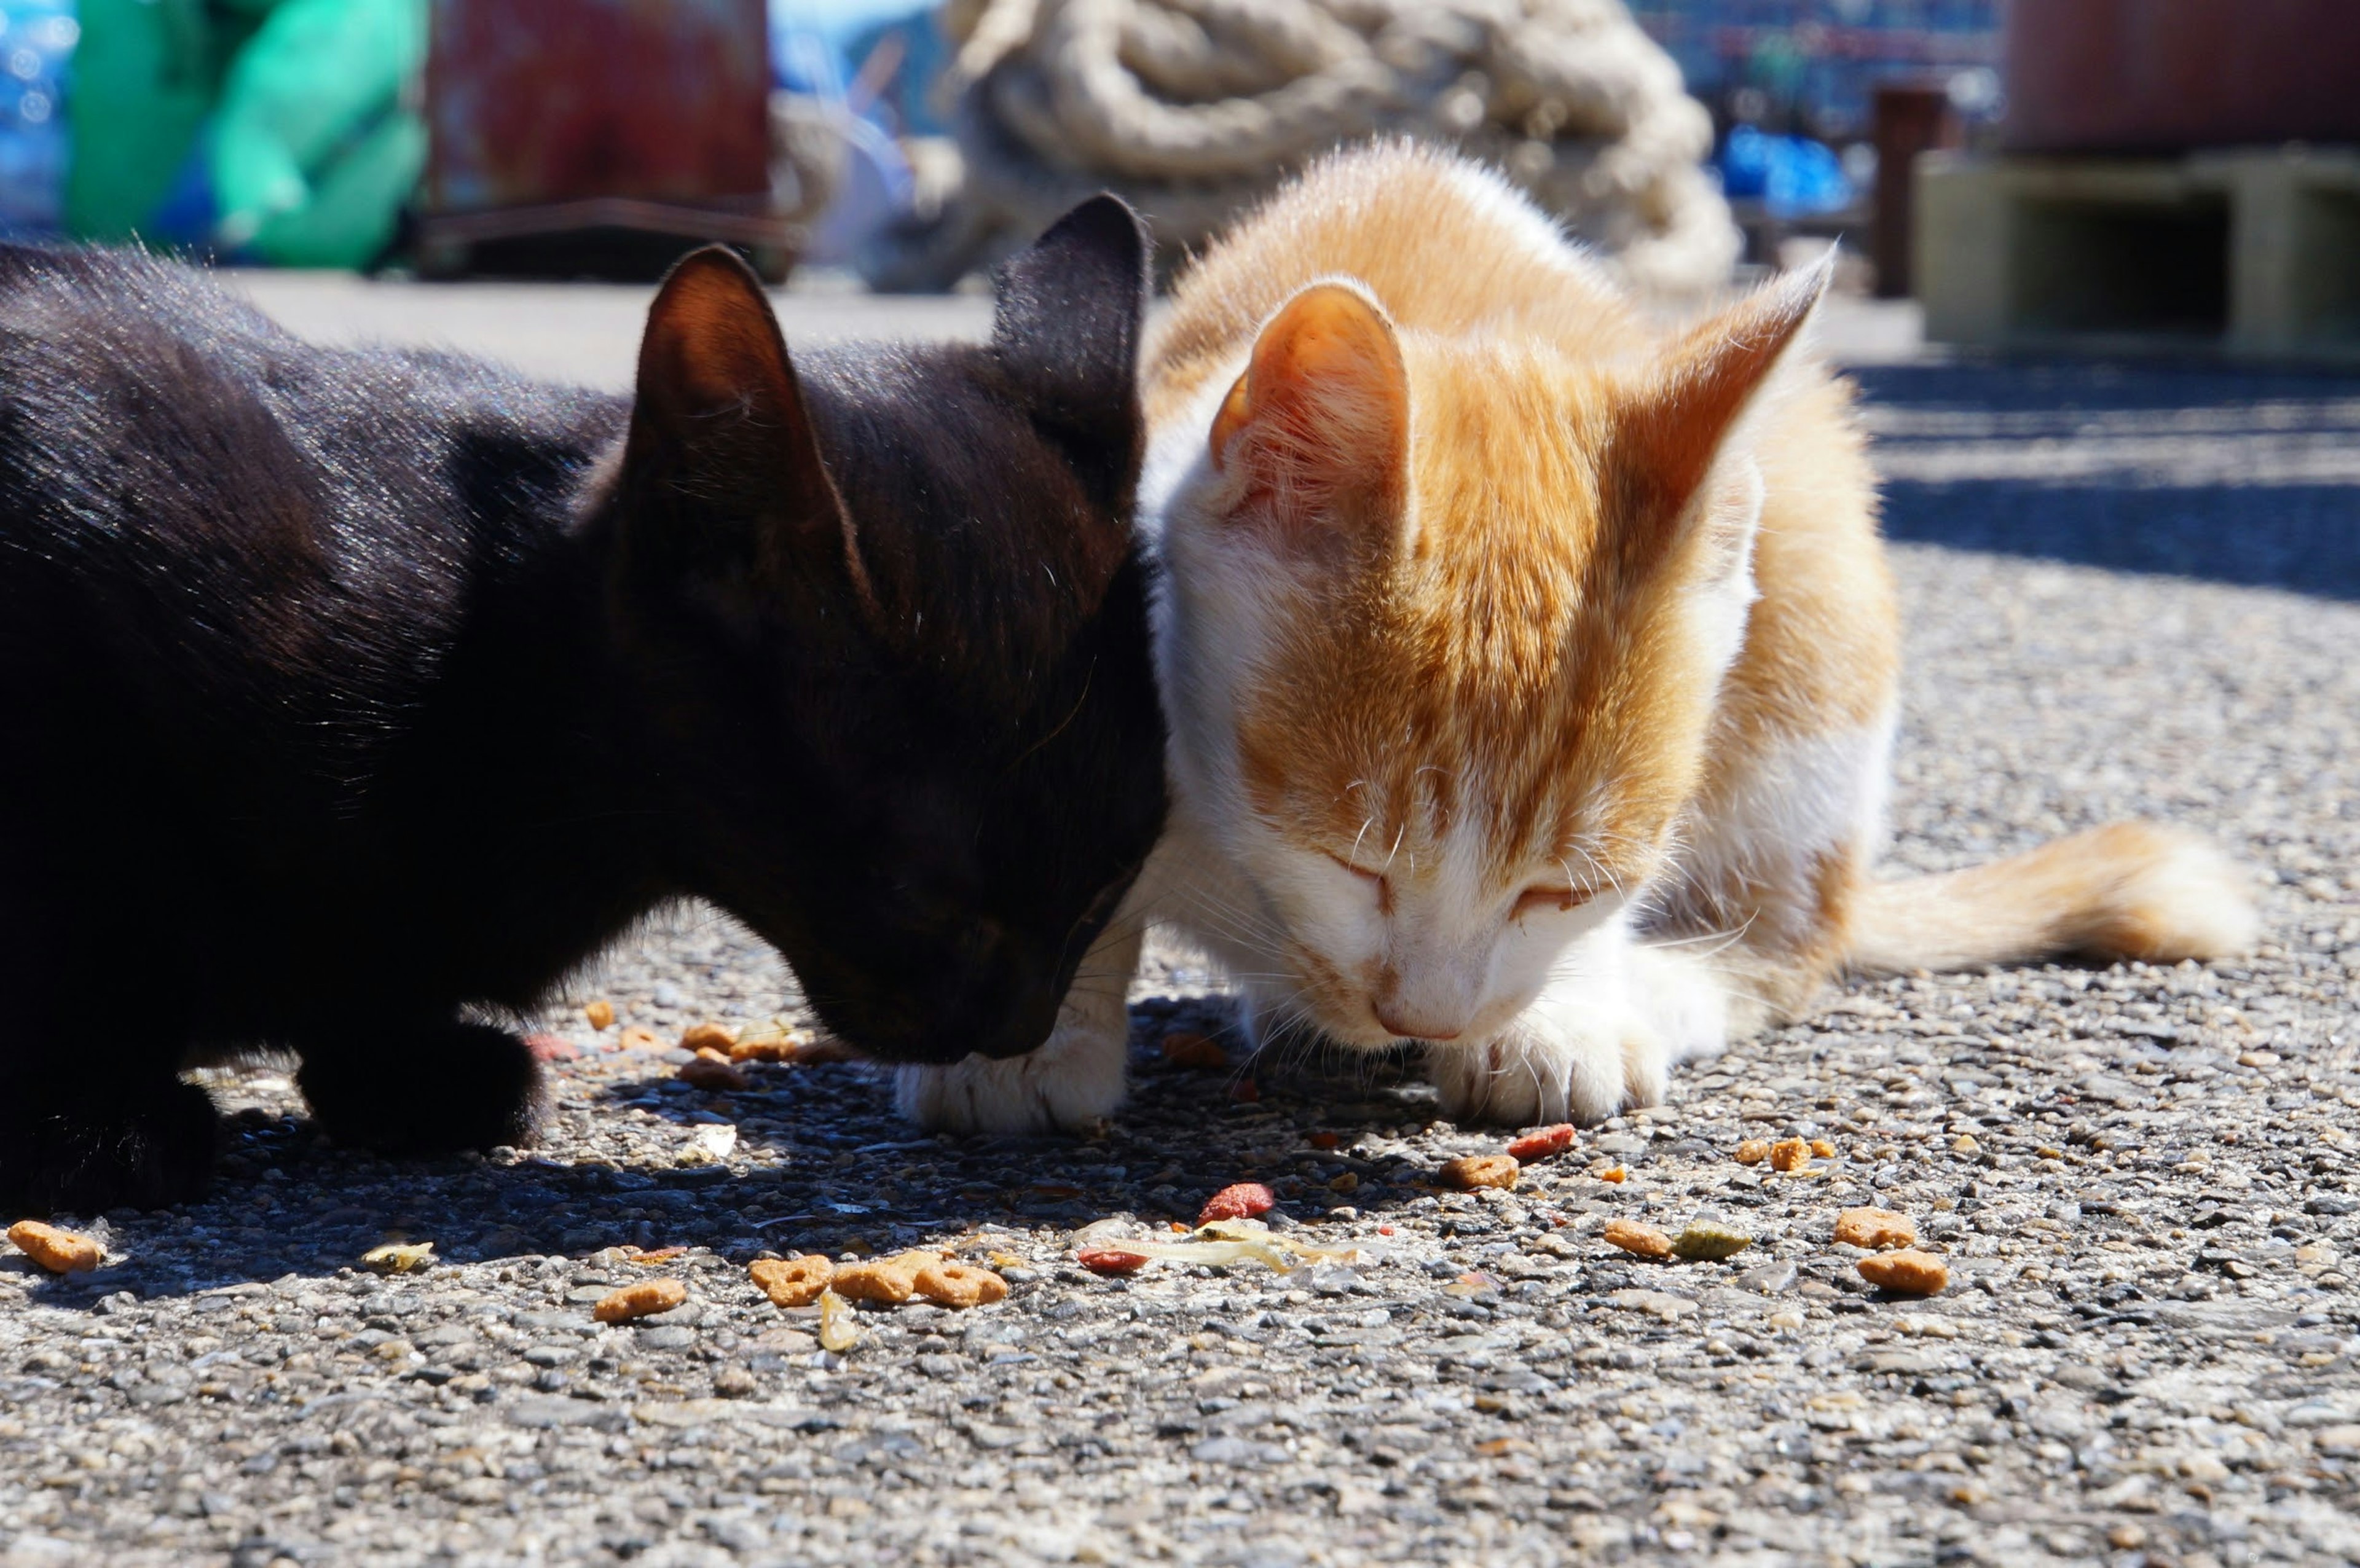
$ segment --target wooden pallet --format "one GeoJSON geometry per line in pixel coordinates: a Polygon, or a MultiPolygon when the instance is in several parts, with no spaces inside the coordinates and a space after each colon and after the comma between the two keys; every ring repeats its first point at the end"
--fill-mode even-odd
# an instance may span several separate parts
{"type": "Polygon", "coordinates": [[[2289,148],[2202,153],[2174,159],[2032,158],[1930,152],[1918,162],[1915,253],[1928,340],[2001,349],[2211,353],[2241,359],[2360,363],[2360,149],[2289,148]]]}

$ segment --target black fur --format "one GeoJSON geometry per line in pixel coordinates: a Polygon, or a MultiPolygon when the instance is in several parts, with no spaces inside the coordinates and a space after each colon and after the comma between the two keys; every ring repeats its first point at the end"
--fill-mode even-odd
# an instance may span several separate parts
{"type": "Polygon", "coordinates": [[[664,899],[710,898],[779,946],[831,1029],[881,1059],[1018,1054],[1043,1040],[1077,961],[1124,892],[1161,824],[1163,736],[1147,661],[1142,575],[1127,531],[1143,438],[1132,382],[1147,263],[1137,221],[1105,198],[1083,206],[1009,267],[991,346],[878,347],[789,358],[751,275],[721,251],[676,268],[651,311],[636,403],[538,386],[453,355],[327,351],[297,343],[191,272],[132,255],[0,250],[0,1212],[157,1204],[198,1190],[212,1159],[212,1108],[178,1071],[260,1047],[292,1049],[315,1114],[339,1138],[388,1150],[482,1146],[530,1137],[540,1082],[522,1042],[483,1018],[528,1007],[568,971],[664,899]]]}

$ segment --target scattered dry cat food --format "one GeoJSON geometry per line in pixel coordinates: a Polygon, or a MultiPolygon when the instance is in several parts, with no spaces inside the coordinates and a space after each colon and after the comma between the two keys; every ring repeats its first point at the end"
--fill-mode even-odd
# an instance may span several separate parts
{"type": "Polygon", "coordinates": [[[1277,1200],[1272,1189],[1261,1183],[1234,1183],[1214,1193],[1201,1207],[1197,1221],[1199,1226],[1217,1221],[1250,1218],[1267,1213],[1275,1206],[1277,1200]]]}
{"type": "Polygon", "coordinates": [[[996,1272],[976,1266],[937,1259],[919,1267],[915,1278],[915,1291],[927,1301],[953,1309],[964,1309],[1004,1300],[1008,1294],[1007,1282],[996,1272]]]}
{"type": "Polygon", "coordinates": [[[616,1323],[628,1322],[666,1312],[683,1304],[687,1300],[686,1285],[675,1279],[648,1279],[613,1290],[595,1303],[591,1315],[601,1323],[616,1323]]]}
{"type": "Polygon", "coordinates": [[[683,1246],[672,1246],[653,1249],[643,1249],[634,1245],[619,1248],[624,1260],[637,1266],[648,1267],[660,1265],[684,1255],[689,1249],[683,1246]]]}
{"type": "Polygon", "coordinates": [[[1768,1140],[1754,1138],[1741,1141],[1733,1151],[1733,1157],[1739,1163],[1751,1166],[1761,1163],[1770,1156],[1771,1145],[1768,1140]]]}
{"type": "Polygon", "coordinates": [[[1229,1066],[1229,1058],[1225,1049],[1210,1038],[1194,1031],[1179,1030],[1165,1034],[1159,1043],[1160,1052],[1167,1062],[1182,1068],[1218,1071],[1229,1066]]]}
{"type": "Polygon", "coordinates": [[[1812,1151],[1809,1144],[1801,1138],[1788,1138],[1774,1143],[1769,1151],[1769,1162],[1774,1170],[1782,1172],[1795,1172],[1808,1166],[1812,1151]]]}
{"type": "Polygon", "coordinates": [[[1627,1170],[1620,1165],[1616,1165],[1594,1171],[1597,1179],[1610,1183],[1620,1184],[1627,1180],[1627,1170]]]}
{"type": "Polygon", "coordinates": [[[1118,1247],[1098,1246],[1080,1248],[1076,1255],[1077,1263],[1092,1272],[1108,1276],[1129,1275],[1147,1266],[1153,1259],[1145,1254],[1125,1250],[1118,1247]]]}
{"type": "Polygon", "coordinates": [[[1618,1218],[1608,1222],[1602,1233],[1603,1239],[1612,1246],[1640,1257],[1660,1260],[1673,1256],[1673,1241],[1661,1231],[1632,1220],[1618,1218]]]}
{"type": "Polygon", "coordinates": [[[1506,1147],[1506,1154],[1522,1162],[1530,1162],[1557,1156],[1572,1149],[1576,1138],[1576,1128],[1570,1124],[1558,1124],[1525,1135],[1512,1141],[1506,1147]]]}
{"type": "Polygon", "coordinates": [[[430,1242],[414,1244],[388,1243],[365,1252],[359,1260],[363,1267],[381,1274],[406,1274],[429,1267],[436,1260],[434,1245],[430,1242]]]}
{"type": "Polygon", "coordinates": [[[1842,1211],[1835,1224],[1834,1237],[1835,1241],[1874,1250],[1911,1247],[1918,1239],[1913,1221],[1897,1212],[1874,1207],[1857,1207],[1842,1211]]]}
{"type": "Polygon", "coordinates": [[[832,1290],[847,1299],[890,1304],[904,1303],[915,1293],[917,1274],[923,1267],[940,1260],[935,1254],[912,1250],[887,1258],[838,1266],[833,1279],[832,1290]]]}
{"type": "Polygon", "coordinates": [[[1670,1242],[1671,1249],[1683,1258],[1694,1261],[1724,1259],[1752,1245],[1753,1238],[1748,1234],[1722,1222],[1707,1220],[1693,1222],[1670,1242]]]}
{"type": "Polygon", "coordinates": [[[1859,1260],[1856,1267],[1860,1274],[1873,1285],[1898,1293],[1925,1296],[1942,1292],[1949,1281],[1946,1265],[1939,1257],[1913,1248],[1881,1253],[1859,1260]]]}
{"type": "Polygon", "coordinates": [[[1822,1138],[1815,1138],[1808,1141],[1808,1150],[1815,1158],[1827,1159],[1834,1159],[1839,1151],[1831,1141],[1822,1138]]]}
{"type": "Polygon", "coordinates": [[[691,1027],[684,1031],[680,1041],[681,1048],[693,1051],[714,1051],[727,1056],[737,1042],[737,1034],[724,1026],[708,1020],[691,1027]]]}
{"type": "Polygon", "coordinates": [[[1516,1186],[1520,1171],[1519,1161],[1510,1154],[1458,1157],[1444,1163],[1439,1173],[1451,1185],[1464,1189],[1491,1188],[1512,1190],[1516,1186]]]}
{"type": "Polygon", "coordinates": [[[664,1050],[664,1041],[653,1029],[642,1025],[630,1025],[624,1028],[618,1035],[617,1042],[618,1048],[637,1050],[664,1050]]]}
{"type": "Polygon", "coordinates": [[[602,998],[588,1002],[583,1008],[585,1018],[595,1030],[603,1030],[612,1026],[616,1017],[616,1011],[611,1001],[602,998]]]}
{"type": "Polygon", "coordinates": [[[38,1221],[26,1220],[13,1225],[6,1233],[8,1239],[43,1269],[52,1273],[66,1274],[96,1269],[104,1259],[104,1246],[93,1237],[61,1229],[38,1221]]]}
{"type": "Polygon", "coordinates": [[[797,1308],[811,1304],[829,1287],[836,1269],[833,1259],[815,1254],[787,1259],[760,1259],[748,1266],[750,1279],[773,1304],[782,1308],[797,1308]]]}
{"type": "Polygon", "coordinates": [[[819,1298],[820,1325],[817,1337],[822,1349],[837,1354],[849,1350],[859,1338],[852,1310],[842,1297],[833,1290],[823,1290],[819,1298]]]}
{"type": "Polygon", "coordinates": [[[699,1089],[716,1093],[741,1091],[749,1086],[749,1080],[722,1054],[708,1048],[680,1068],[676,1075],[679,1080],[699,1089]]]}

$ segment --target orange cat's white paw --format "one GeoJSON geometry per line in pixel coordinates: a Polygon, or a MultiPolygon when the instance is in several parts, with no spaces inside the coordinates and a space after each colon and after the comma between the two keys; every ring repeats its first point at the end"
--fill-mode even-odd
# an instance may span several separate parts
{"type": "Polygon", "coordinates": [[[948,1066],[902,1066],[897,1073],[896,1101],[903,1116],[927,1130],[960,1133],[1013,1133],[1087,1130],[1118,1109],[1125,1093],[1125,1039],[1062,1026],[1041,1047],[1022,1057],[994,1060],[972,1056],[948,1066]]]}
{"type": "Polygon", "coordinates": [[[1430,1068],[1445,1112],[1452,1120],[1520,1126],[1565,1120],[1593,1124],[1631,1107],[1660,1103],[1666,1094],[1671,1052],[1663,1037],[1636,1018],[1608,1016],[1583,1019],[1577,1028],[1528,1016],[1501,1038],[1484,1046],[1436,1049],[1430,1068]]]}

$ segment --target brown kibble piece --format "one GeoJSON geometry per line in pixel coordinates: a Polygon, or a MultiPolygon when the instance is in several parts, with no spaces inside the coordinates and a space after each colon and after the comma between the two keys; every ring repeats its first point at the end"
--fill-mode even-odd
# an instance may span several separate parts
{"type": "Polygon", "coordinates": [[[1557,1124],[1518,1138],[1507,1145],[1506,1153],[1520,1161],[1527,1162],[1554,1157],[1572,1149],[1576,1138],[1576,1128],[1570,1124],[1557,1124]]]}
{"type": "Polygon", "coordinates": [[[617,1289],[598,1301],[593,1307],[593,1317],[602,1323],[624,1323],[669,1311],[683,1304],[688,1297],[685,1284],[675,1279],[653,1279],[617,1289]]]}
{"type": "Polygon", "coordinates": [[[1440,1174],[1451,1185],[1464,1189],[1491,1188],[1512,1190],[1516,1186],[1521,1167],[1513,1156],[1499,1154],[1459,1157],[1448,1161],[1441,1167],[1440,1174]]]}
{"type": "Polygon", "coordinates": [[[1824,1139],[1811,1139],[1808,1146],[1810,1153],[1815,1157],[1822,1159],[1834,1159],[1839,1151],[1830,1141],[1824,1139]]]}
{"type": "Polygon", "coordinates": [[[610,1001],[603,998],[588,1002],[583,1009],[585,1019],[595,1030],[604,1030],[613,1024],[616,1017],[615,1008],[610,1001]]]}
{"type": "Polygon", "coordinates": [[[94,1238],[30,1219],[14,1224],[6,1232],[8,1239],[43,1269],[52,1273],[66,1274],[96,1269],[104,1259],[104,1247],[94,1238]]]}
{"type": "Polygon", "coordinates": [[[1766,1139],[1743,1139],[1733,1152],[1733,1158],[1741,1164],[1754,1165],[1762,1162],[1771,1155],[1771,1145],[1766,1139]]]}
{"type": "Polygon", "coordinates": [[[703,1052],[681,1067],[677,1074],[679,1080],[707,1092],[734,1092],[748,1088],[750,1081],[725,1057],[716,1052],[703,1052]]]}
{"type": "Polygon", "coordinates": [[[619,1034],[617,1043],[622,1049],[663,1049],[663,1040],[654,1030],[642,1025],[631,1025],[624,1028],[619,1034]]]}
{"type": "Polygon", "coordinates": [[[1907,1216],[1893,1211],[1872,1207],[1844,1209],[1836,1222],[1834,1236],[1835,1241],[1874,1250],[1913,1247],[1917,1239],[1914,1223],[1907,1216]]]}
{"type": "Polygon", "coordinates": [[[680,1042],[681,1048],[696,1052],[713,1051],[726,1056],[737,1041],[735,1033],[716,1023],[706,1020],[684,1030],[680,1042]]]}
{"type": "Polygon", "coordinates": [[[1159,1050],[1166,1062],[1175,1066],[1192,1069],[1219,1071],[1229,1067],[1229,1058],[1225,1049],[1208,1037],[1194,1031],[1180,1030],[1166,1034],[1160,1042],[1159,1050]]]}
{"type": "Polygon", "coordinates": [[[1631,1220],[1619,1218],[1608,1222],[1601,1236],[1611,1245],[1640,1257],[1659,1260],[1672,1257],[1674,1249],[1671,1238],[1656,1229],[1631,1220]]]}
{"type": "Polygon", "coordinates": [[[939,1259],[931,1254],[913,1251],[881,1259],[872,1259],[836,1268],[832,1287],[836,1293],[847,1299],[891,1304],[904,1303],[916,1292],[916,1278],[920,1269],[939,1259]]]}
{"type": "Polygon", "coordinates": [[[749,1278],[772,1303],[784,1309],[811,1305],[829,1287],[836,1270],[833,1260],[822,1255],[806,1255],[789,1259],[759,1259],[748,1266],[749,1278]]]}
{"type": "Polygon", "coordinates": [[[1790,1138],[1777,1141],[1769,1150],[1769,1161],[1774,1170],[1782,1172],[1792,1172],[1807,1168],[1811,1156],[1810,1145],[1801,1138],[1790,1138]]]}
{"type": "Polygon", "coordinates": [[[1948,1285],[1947,1267],[1939,1257],[1911,1248],[1882,1253],[1858,1260],[1856,1267],[1861,1275],[1874,1285],[1897,1293],[1924,1296],[1941,1292],[1948,1285]]]}
{"type": "Polygon", "coordinates": [[[917,1294],[936,1304],[962,1310],[1004,1300],[1009,1292],[1007,1283],[1000,1275],[981,1267],[948,1261],[932,1261],[918,1268],[914,1282],[917,1294]]]}

